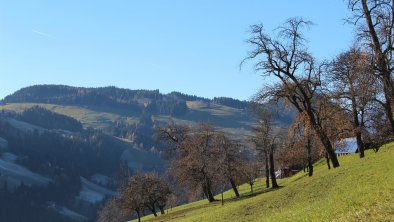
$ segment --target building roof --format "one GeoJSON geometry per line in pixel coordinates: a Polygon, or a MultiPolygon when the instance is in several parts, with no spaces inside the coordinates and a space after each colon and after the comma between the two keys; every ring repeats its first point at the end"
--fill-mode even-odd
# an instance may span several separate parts
{"type": "Polygon", "coordinates": [[[346,138],[336,142],[335,147],[335,153],[340,154],[352,153],[356,153],[358,148],[356,138],[346,138]]]}

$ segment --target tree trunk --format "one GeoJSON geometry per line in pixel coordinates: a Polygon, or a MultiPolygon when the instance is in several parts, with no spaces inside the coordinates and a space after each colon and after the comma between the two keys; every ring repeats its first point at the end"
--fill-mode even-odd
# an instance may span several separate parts
{"type": "Polygon", "coordinates": [[[202,190],[205,190],[204,193],[205,194],[207,198],[210,203],[216,201],[212,192],[209,184],[208,184],[202,188],[204,189],[202,190]]]}
{"type": "Polygon", "coordinates": [[[361,132],[357,132],[356,138],[357,142],[357,145],[359,150],[359,154],[360,158],[363,158],[365,156],[364,153],[364,144],[362,140],[361,132]]]}
{"type": "Polygon", "coordinates": [[[306,109],[306,111],[313,128],[323,145],[326,151],[326,152],[331,160],[334,168],[339,167],[340,165],[337,157],[330,141],[329,138],[324,130],[319,126],[317,122],[313,111],[311,106],[306,109]]]}
{"type": "Polygon", "coordinates": [[[224,199],[223,190],[222,188],[221,197],[221,204],[223,207],[224,203],[224,199]]]}
{"type": "Polygon", "coordinates": [[[266,151],[265,153],[265,167],[266,183],[266,188],[269,188],[270,184],[269,175],[269,161],[268,156],[266,151]]]}
{"type": "Polygon", "coordinates": [[[335,168],[340,166],[337,156],[327,135],[326,134],[318,125],[314,124],[314,128],[322,143],[325,148],[327,154],[332,163],[333,167],[335,168]]]}
{"type": "Polygon", "coordinates": [[[208,199],[208,194],[207,190],[205,186],[202,187],[204,188],[202,188],[204,196],[208,199]]]}
{"type": "MultiPolygon", "coordinates": [[[[394,135],[394,122],[392,108],[394,92],[393,80],[392,80],[390,71],[388,69],[388,65],[387,61],[388,59],[383,52],[382,46],[377,33],[375,29],[374,22],[372,21],[372,17],[368,5],[367,0],[362,0],[361,3],[362,3],[363,13],[368,27],[369,33],[373,43],[373,47],[376,54],[377,60],[377,65],[381,76],[383,81],[383,86],[386,102],[385,106],[384,106],[391,130],[391,134],[394,135]]],[[[390,32],[393,30],[389,30],[390,32]]]]}
{"type": "Polygon", "coordinates": [[[157,216],[156,210],[154,205],[147,208],[152,212],[152,213],[156,218],[157,216]]]}
{"type": "Polygon", "coordinates": [[[253,192],[253,184],[251,183],[249,183],[251,191],[252,194],[253,192]]]}
{"type": "Polygon", "coordinates": [[[235,182],[232,178],[230,178],[230,182],[233,190],[237,198],[238,197],[240,196],[237,188],[235,182]]]}
{"type": "Polygon", "coordinates": [[[213,194],[211,190],[209,188],[208,190],[208,198],[209,202],[213,202],[217,200],[215,199],[213,194]]]}
{"type": "Polygon", "coordinates": [[[357,130],[356,135],[357,146],[358,148],[360,158],[363,158],[364,156],[364,145],[362,139],[362,134],[361,127],[363,124],[362,122],[360,123],[357,107],[357,101],[355,97],[356,96],[352,96],[352,106],[353,124],[354,128],[357,130]]]}
{"type": "Polygon", "coordinates": [[[309,171],[308,169],[308,175],[309,177],[313,176],[313,165],[311,157],[309,157],[308,160],[308,167],[309,171]]]}
{"type": "Polygon", "coordinates": [[[165,214],[164,207],[163,205],[159,205],[158,208],[160,209],[161,215],[164,215],[165,214]]]}
{"type": "MultiPolygon", "coordinates": [[[[390,97],[393,97],[393,95],[389,95],[390,93],[385,91],[389,91],[389,90],[385,88],[387,88],[390,86],[386,86],[387,82],[385,85],[384,83],[384,91],[386,102],[384,109],[385,107],[385,109],[389,124],[390,124],[391,134],[394,135],[394,120],[392,106],[393,102],[392,102],[390,97]]],[[[385,78],[392,78],[389,76],[385,78]]],[[[384,81],[385,82],[389,80],[384,81]]]]}
{"type": "Polygon", "coordinates": [[[277,183],[275,174],[274,161],[273,148],[272,146],[271,151],[269,154],[270,171],[270,172],[272,187],[274,189],[279,187],[277,183]]]}
{"type": "Polygon", "coordinates": [[[311,153],[311,142],[310,135],[308,135],[307,143],[308,159],[308,176],[310,176],[310,178],[313,174],[313,165],[311,153]]]}
{"type": "Polygon", "coordinates": [[[331,169],[329,157],[327,153],[326,154],[325,156],[326,160],[327,166],[329,170],[331,169]]]}
{"type": "Polygon", "coordinates": [[[141,211],[137,210],[136,211],[138,218],[138,222],[141,222],[141,217],[140,212],[141,211]]]}

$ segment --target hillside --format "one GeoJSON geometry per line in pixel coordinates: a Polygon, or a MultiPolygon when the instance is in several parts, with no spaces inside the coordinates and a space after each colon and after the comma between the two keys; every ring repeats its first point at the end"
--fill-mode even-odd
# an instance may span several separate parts
{"type": "Polygon", "coordinates": [[[242,198],[238,199],[232,198],[232,191],[225,192],[225,202],[223,207],[219,202],[211,204],[204,200],[177,207],[169,211],[169,214],[155,218],[151,216],[144,217],[141,221],[394,221],[394,207],[393,203],[394,195],[394,142],[382,147],[378,153],[368,150],[365,159],[361,159],[356,155],[340,156],[341,166],[336,169],[328,170],[323,160],[316,164],[315,173],[312,178],[301,172],[290,178],[279,180],[281,188],[277,190],[273,190],[262,188],[263,181],[256,182],[255,194],[250,194],[248,185],[241,185],[242,198]]]}
{"type": "MultiPolygon", "coordinates": [[[[39,208],[25,215],[41,212],[49,217],[39,221],[53,221],[53,212],[61,213],[70,210],[75,214],[94,222],[97,210],[106,198],[111,197],[116,188],[116,178],[121,168],[127,165],[131,171],[150,171],[163,172],[167,163],[159,156],[167,148],[156,141],[155,131],[158,126],[166,125],[170,121],[192,125],[202,121],[209,121],[235,138],[243,138],[249,134],[255,119],[249,102],[223,97],[208,99],[175,92],[163,94],[156,90],[132,90],[113,87],[89,88],[58,85],[37,85],[21,89],[3,99],[0,104],[0,136],[4,141],[0,145],[0,156],[13,157],[12,163],[4,162],[3,166],[14,166],[21,170],[9,172],[0,169],[0,183],[5,185],[0,191],[10,192],[9,200],[15,203],[9,207],[9,212],[14,211],[24,198],[40,194],[33,206],[39,208]],[[16,190],[23,188],[24,195],[15,197],[16,190]],[[52,195],[51,191],[60,195],[52,195]]],[[[266,104],[265,106],[277,112],[276,124],[286,125],[293,119],[292,111],[283,110],[283,104],[266,104]]],[[[0,219],[14,220],[15,213],[8,216],[0,219]]]]}
{"type": "MultiPolygon", "coordinates": [[[[251,110],[252,104],[248,102],[224,97],[217,97],[210,99],[174,92],[165,95],[156,90],[138,90],[122,89],[114,87],[89,88],[58,85],[37,85],[20,89],[2,100],[3,105],[0,105],[0,110],[8,110],[21,112],[34,106],[39,106],[60,114],[74,118],[82,123],[84,128],[90,128],[99,129],[110,135],[130,140],[139,146],[142,142],[143,149],[150,150],[155,144],[152,138],[146,138],[146,135],[151,135],[153,126],[168,124],[170,119],[178,123],[193,124],[203,121],[208,121],[235,137],[239,138],[249,134],[256,118],[251,110]]],[[[266,104],[265,106],[277,113],[275,120],[276,124],[288,125],[292,120],[294,115],[292,110],[284,109],[284,104],[266,104]]]]}
{"type": "Polygon", "coordinates": [[[58,114],[43,108],[34,107],[19,113],[7,112],[0,112],[0,193],[2,197],[0,201],[0,221],[56,221],[94,221],[101,203],[108,197],[115,195],[116,187],[116,179],[120,172],[122,166],[128,166],[131,171],[144,171],[155,170],[160,172],[164,167],[164,162],[158,155],[136,147],[129,141],[120,139],[93,129],[81,129],[81,123],[70,117],[58,114]],[[20,211],[24,212],[21,216],[18,212],[20,211]],[[31,200],[25,204],[26,199],[31,200]]]}

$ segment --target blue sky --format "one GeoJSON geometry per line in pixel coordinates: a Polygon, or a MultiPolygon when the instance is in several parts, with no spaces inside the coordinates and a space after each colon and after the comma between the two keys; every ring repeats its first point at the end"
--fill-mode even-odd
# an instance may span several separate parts
{"type": "Polygon", "coordinates": [[[259,74],[254,72],[250,64],[239,70],[239,64],[246,55],[249,48],[245,41],[248,37],[248,27],[253,24],[262,23],[269,32],[290,17],[301,16],[316,23],[306,34],[310,41],[310,50],[318,59],[330,59],[338,53],[347,49],[352,43],[353,27],[343,22],[349,14],[344,0],[277,0],[273,1],[263,0],[216,0],[123,0],[102,1],[98,0],[26,1],[12,0],[6,1],[0,0],[0,99],[22,87],[37,84],[63,84],[77,86],[96,87],[109,85],[133,89],[158,89],[164,93],[175,91],[211,98],[215,96],[225,96],[240,99],[249,99],[262,85],[264,81],[259,74]]]}

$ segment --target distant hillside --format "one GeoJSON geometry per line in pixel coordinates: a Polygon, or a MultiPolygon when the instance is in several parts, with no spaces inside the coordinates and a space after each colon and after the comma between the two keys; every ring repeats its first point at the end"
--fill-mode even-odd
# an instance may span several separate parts
{"type": "MultiPolygon", "coordinates": [[[[61,221],[61,217],[67,221],[70,217],[87,218],[90,222],[95,219],[97,209],[105,198],[114,191],[115,178],[122,166],[134,171],[163,171],[166,163],[159,155],[167,148],[162,144],[158,143],[155,134],[157,128],[171,122],[192,125],[204,120],[213,123],[217,128],[226,132],[233,138],[244,139],[249,135],[256,120],[249,102],[223,97],[208,99],[176,92],[163,94],[156,90],[137,90],[121,89],[114,87],[88,88],[57,85],[39,85],[24,88],[4,98],[0,107],[0,184],[7,184],[0,188],[0,192],[10,192],[5,200],[13,204],[9,209],[10,213],[20,205],[26,212],[26,218],[32,217],[36,211],[45,216],[39,221],[61,221]],[[32,209],[20,202],[25,198],[36,200],[32,209]],[[6,170],[12,166],[18,171],[6,170]],[[16,191],[25,195],[14,195],[16,191]],[[36,193],[40,197],[33,197],[36,193]]],[[[275,124],[288,125],[293,119],[293,111],[284,109],[283,103],[263,105],[276,112],[275,124]]],[[[7,217],[0,217],[9,221],[15,220],[15,212],[7,217]]]]}
{"type": "Polygon", "coordinates": [[[102,201],[114,194],[116,187],[116,178],[122,167],[131,171],[147,171],[154,170],[160,172],[164,169],[164,161],[156,154],[140,149],[129,141],[120,139],[93,129],[83,129],[78,121],[68,116],[60,115],[40,107],[34,106],[21,113],[5,112],[0,113],[0,195],[0,221],[73,221],[76,215],[84,221],[94,221],[99,207],[102,201]],[[30,200],[28,204],[24,203],[25,200],[30,200]],[[25,212],[21,215],[17,212],[25,212]]]}
{"type": "MultiPolygon", "coordinates": [[[[12,94],[5,97],[2,101],[4,103],[35,103],[52,104],[76,106],[92,107],[97,109],[98,107],[111,108],[114,110],[123,110],[127,114],[135,114],[139,115],[143,113],[147,113],[155,115],[160,115],[181,116],[187,113],[189,109],[187,102],[198,102],[208,104],[214,104],[241,110],[247,110],[252,107],[250,102],[226,97],[216,97],[212,100],[194,95],[189,95],[178,92],[172,92],[168,94],[163,94],[156,90],[134,90],[112,87],[102,87],[94,88],[76,87],[61,85],[35,85],[20,89],[12,94]]],[[[277,109],[281,117],[280,122],[288,122],[291,117],[291,113],[287,113],[282,109],[277,109]]]]}
{"type": "Polygon", "coordinates": [[[42,103],[68,105],[77,105],[101,107],[109,107],[117,109],[122,109],[126,110],[130,113],[140,114],[144,112],[155,114],[182,115],[187,112],[186,100],[196,100],[201,98],[186,95],[174,92],[167,95],[163,95],[157,90],[136,90],[122,89],[114,87],[86,88],[82,87],[75,87],[60,85],[37,85],[20,89],[14,93],[4,98],[2,102],[9,103],[42,103]]]}
{"type": "Polygon", "coordinates": [[[45,128],[50,129],[60,129],[72,131],[82,131],[82,124],[78,121],[71,117],[53,112],[39,106],[34,106],[25,110],[17,117],[23,121],[45,128]]]}
{"type": "MultiPolygon", "coordinates": [[[[58,85],[37,85],[20,89],[2,100],[6,105],[0,106],[1,110],[12,110],[21,112],[34,106],[41,106],[57,113],[75,118],[82,123],[85,128],[90,127],[102,130],[108,134],[133,141],[136,144],[141,145],[146,149],[151,149],[154,145],[151,137],[154,126],[166,124],[171,119],[176,122],[190,124],[203,121],[208,121],[236,137],[242,137],[248,134],[255,120],[255,116],[250,102],[224,97],[216,97],[212,100],[196,96],[175,92],[163,94],[156,90],[134,90],[111,87],[89,88],[58,85]]],[[[294,111],[285,109],[283,103],[266,105],[277,114],[275,120],[277,124],[288,125],[293,119],[294,111]]]]}

